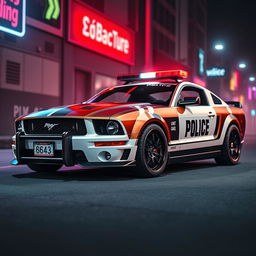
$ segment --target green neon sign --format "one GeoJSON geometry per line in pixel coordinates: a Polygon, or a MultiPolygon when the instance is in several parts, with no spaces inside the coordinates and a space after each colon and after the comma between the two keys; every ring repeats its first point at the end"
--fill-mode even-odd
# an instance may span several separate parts
{"type": "Polygon", "coordinates": [[[53,19],[57,20],[59,18],[60,14],[60,5],[59,0],[48,0],[48,8],[45,15],[45,19],[49,20],[53,19]]]}

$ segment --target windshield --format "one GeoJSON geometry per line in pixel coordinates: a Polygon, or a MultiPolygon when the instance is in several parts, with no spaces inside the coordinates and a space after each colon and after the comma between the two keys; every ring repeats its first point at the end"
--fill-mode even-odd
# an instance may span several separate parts
{"type": "Polygon", "coordinates": [[[176,85],[168,84],[157,84],[150,84],[130,85],[114,87],[106,90],[92,98],[86,103],[93,103],[97,102],[106,103],[148,103],[160,105],[164,105],[168,106],[172,97],[176,85]]]}

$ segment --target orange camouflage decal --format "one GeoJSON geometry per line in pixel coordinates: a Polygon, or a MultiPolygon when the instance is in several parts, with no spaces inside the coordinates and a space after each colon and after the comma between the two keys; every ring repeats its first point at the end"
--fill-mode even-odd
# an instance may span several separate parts
{"type": "Polygon", "coordinates": [[[245,135],[246,123],[244,110],[239,108],[231,107],[232,114],[236,117],[237,121],[237,125],[239,126],[240,131],[240,135],[242,139],[243,139],[245,135]]]}
{"type": "Polygon", "coordinates": [[[215,133],[216,138],[219,138],[221,135],[224,125],[224,123],[228,115],[229,116],[231,113],[235,118],[234,122],[238,127],[240,131],[241,138],[243,138],[245,133],[245,119],[244,110],[239,108],[233,107],[214,107],[214,109],[217,115],[217,121],[215,133]]]}
{"type": "Polygon", "coordinates": [[[215,138],[219,138],[221,134],[226,118],[230,113],[227,108],[228,107],[224,107],[220,106],[222,107],[214,107],[214,109],[216,113],[217,117],[216,126],[214,134],[217,137],[215,138]]]}

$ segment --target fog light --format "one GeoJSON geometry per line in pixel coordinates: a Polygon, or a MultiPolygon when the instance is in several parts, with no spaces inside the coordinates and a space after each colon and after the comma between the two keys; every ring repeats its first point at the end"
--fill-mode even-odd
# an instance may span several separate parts
{"type": "Polygon", "coordinates": [[[106,160],[109,160],[111,158],[111,154],[109,152],[105,152],[105,156],[106,160]]]}

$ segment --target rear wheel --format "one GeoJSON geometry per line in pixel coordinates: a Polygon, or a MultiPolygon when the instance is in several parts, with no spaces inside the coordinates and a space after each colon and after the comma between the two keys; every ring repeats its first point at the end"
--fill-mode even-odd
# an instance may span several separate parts
{"type": "Polygon", "coordinates": [[[240,132],[237,126],[235,125],[231,125],[228,130],[223,144],[223,148],[220,156],[216,157],[215,160],[218,164],[231,165],[237,164],[239,161],[241,153],[241,139],[240,132]]]}
{"type": "Polygon", "coordinates": [[[33,163],[29,163],[28,166],[31,170],[38,172],[55,172],[61,168],[62,166],[62,164],[41,164],[33,163]]]}
{"type": "Polygon", "coordinates": [[[139,141],[138,146],[136,158],[136,167],[135,172],[138,177],[152,177],[159,176],[165,169],[167,164],[168,158],[168,145],[166,136],[163,130],[156,124],[152,124],[147,127],[143,132],[139,141]]]}

